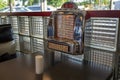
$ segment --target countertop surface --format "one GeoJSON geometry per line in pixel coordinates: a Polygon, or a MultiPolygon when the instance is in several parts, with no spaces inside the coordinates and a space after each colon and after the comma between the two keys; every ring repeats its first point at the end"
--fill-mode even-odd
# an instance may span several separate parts
{"type": "Polygon", "coordinates": [[[36,75],[35,72],[35,63],[34,56],[36,55],[32,55],[26,54],[24,55],[18,55],[20,56],[16,58],[11,60],[0,63],[0,80],[107,80],[110,76],[112,71],[108,67],[101,65],[93,63],[89,64],[81,63],[83,62],[79,63],[74,61],[68,62],[61,62],[52,67],[49,68],[43,72],[44,73],[40,75],[36,75]]]}

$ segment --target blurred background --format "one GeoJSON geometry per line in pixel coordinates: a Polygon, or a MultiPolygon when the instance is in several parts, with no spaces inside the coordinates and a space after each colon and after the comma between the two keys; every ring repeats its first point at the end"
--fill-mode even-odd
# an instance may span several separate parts
{"type": "Polygon", "coordinates": [[[81,10],[120,10],[120,5],[119,7],[120,3],[120,0],[0,0],[0,12],[33,12],[48,11],[53,11],[61,7],[61,6],[64,2],[71,1],[76,3],[81,10]]]}

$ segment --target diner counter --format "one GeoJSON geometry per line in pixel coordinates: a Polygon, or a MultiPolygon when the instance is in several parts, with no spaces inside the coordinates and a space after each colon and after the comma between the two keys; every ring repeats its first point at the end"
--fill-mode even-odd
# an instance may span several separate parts
{"type": "Polygon", "coordinates": [[[93,63],[94,64],[88,64],[80,62],[70,61],[71,62],[66,61],[68,62],[63,62],[56,64],[56,65],[45,70],[44,70],[43,74],[39,75],[36,75],[35,72],[35,55],[38,55],[36,54],[33,55],[29,54],[19,54],[17,58],[7,61],[0,63],[0,80],[109,80],[110,77],[112,72],[108,67],[101,65],[93,63]]]}

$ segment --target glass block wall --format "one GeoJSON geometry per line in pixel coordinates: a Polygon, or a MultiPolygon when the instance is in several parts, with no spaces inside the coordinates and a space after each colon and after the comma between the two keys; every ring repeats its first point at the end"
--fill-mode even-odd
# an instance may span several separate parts
{"type": "Polygon", "coordinates": [[[16,50],[26,54],[40,52],[40,53],[44,53],[44,40],[43,42],[44,37],[42,36],[44,36],[43,31],[45,29],[42,29],[47,27],[47,22],[44,26],[44,19],[48,20],[47,19],[47,18],[44,17],[44,18],[41,16],[36,16],[38,17],[34,16],[1,16],[0,19],[0,24],[11,24],[13,28],[13,35],[14,39],[16,42],[16,50]]]}
{"type": "Polygon", "coordinates": [[[85,44],[85,59],[92,62],[96,62],[107,66],[111,66],[112,68],[113,64],[113,61],[114,55],[117,49],[117,45],[116,47],[117,42],[118,30],[118,26],[119,18],[114,18],[98,17],[91,17],[90,19],[86,21],[85,32],[85,38],[84,36],[85,40],[84,38],[85,44]]]}

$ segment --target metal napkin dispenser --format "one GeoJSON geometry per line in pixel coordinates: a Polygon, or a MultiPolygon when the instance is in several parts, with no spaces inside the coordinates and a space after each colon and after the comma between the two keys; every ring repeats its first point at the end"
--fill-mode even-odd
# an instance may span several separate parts
{"type": "Polygon", "coordinates": [[[67,2],[63,4],[61,9],[57,9],[59,10],[53,12],[50,18],[48,26],[48,48],[50,49],[59,51],[64,52],[70,54],[81,54],[83,53],[83,49],[84,41],[83,43],[84,39],[83,41],[84,29],[83,31],[84,27],[84,24],[85,12],[78,9],[78,7],[72,2],[67,2]]]}

